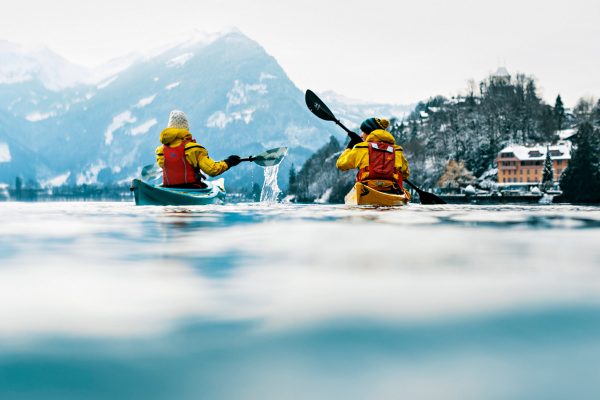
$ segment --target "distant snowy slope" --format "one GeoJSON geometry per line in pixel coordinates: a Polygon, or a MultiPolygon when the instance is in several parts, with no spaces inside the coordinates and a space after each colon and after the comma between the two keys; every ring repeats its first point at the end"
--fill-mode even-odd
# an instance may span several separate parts
{"type": "Polygon", "coordinates": [[[367,102],[360,100],[349,98],[332,91],[327,91],[317,94],[329,107],[340,120],[349,126],[357,127],[365,119],[371,117],[379,117],[388,119],[394,117],[400,119],[414,110],[414,105],[404,105],[390,104],[367,102]]]}
{"type": "MultiPolygon", "coordinates": [[[[99,84],[112,78],[137,63],[146,62],[174,49],[184,50],[191,47],[200,48],[207,46],[224,35],[233,32],[240,32],[236,29],[232,29],[220,32],[209,33],[198,30],[194,30],[183,33],[177,38],[164,45],[160,45],[155,48],[145,52],[133,52],[123,56],[110,60],[103,64],[89,70],[87,75],[82,82],[90,84],[99,84]]],[[[181,54],[179,59],[174,59],[173,63],[184,61],[190,54],[185,55],[181,54]]]]}
{"type": "Polygon", "coordinates": [[[112,59],[105,63],[88,70],[86,76],[82,79],[80,83],[95,84],[100,84],[112,78],[121,72],[129,68],[136,63],[139,62],[146,57],[140,53],[131,53],[124,56],[112,59]]]}
{"type": "Polygon", "coordinates": [[[73,85],[85,79],[88,75],[88,71],[84,68],[71,63],[52,51],[44,47],[37,47],[23,46],[4,41],[0,41],[0,84],[8,84],[24,82],[36,79],[40,81],[45,87],[51,90],[60,90],[73,85]]]}
{"type": "Polygon", "coordinates": [[[27,178],[33,178],[39,176],[45,176],[53,172],[49,167],[45,157],[37,153],[21,143],[18,137],[20,129],[18,122],[13,119],[0,109],[0,183],[8,183],[13,184],[16,177],[19,176],[27,178]]]}
{"type": "Polygon", "coordinates": [[[47,90],[58,91],[81,84],[96,84],[124,70],[145,57],[138,53],[133,53],[109,61],[94,68],[87,68],[68,61],[58,54],[43,46],[26,46],[15,44],[5,41],[0,41],[0,85],[39,81],[47,90]]]}

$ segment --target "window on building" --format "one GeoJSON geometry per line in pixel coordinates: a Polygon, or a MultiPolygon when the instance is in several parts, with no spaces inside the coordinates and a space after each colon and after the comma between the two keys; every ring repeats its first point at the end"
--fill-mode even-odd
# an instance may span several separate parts
{"type": "Polygon", "coordinates": [[[540,151],[536,150],[533,150],[529,151],[529,156],[532,157],[541,157],[542,155],[540,151]]]}

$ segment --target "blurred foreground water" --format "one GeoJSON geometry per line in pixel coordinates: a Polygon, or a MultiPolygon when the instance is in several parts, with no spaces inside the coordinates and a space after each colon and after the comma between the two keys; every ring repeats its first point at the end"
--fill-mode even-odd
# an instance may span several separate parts
{"type": "Polygon", "coordinates": [[[600,393],[600,208],[561,206],[528,207],[420,206],[381,210],[340,206],[247,204],[203,207],[137,207],[129,203],[2,203],[0,209],[0,399],[514,399],[597,399],[600,393]]]}

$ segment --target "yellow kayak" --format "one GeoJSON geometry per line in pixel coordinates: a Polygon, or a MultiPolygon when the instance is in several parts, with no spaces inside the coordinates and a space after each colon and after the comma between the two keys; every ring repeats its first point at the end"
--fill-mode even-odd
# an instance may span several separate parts
{"type": "Polygon", "coordinates": [[[361,205],[384,206],[402,206],[407,204],[411,198],[409,193],[401,194],[391,194],[378,191],[359,182],[358,181],[345,197],[345,205],[361,205]]]}

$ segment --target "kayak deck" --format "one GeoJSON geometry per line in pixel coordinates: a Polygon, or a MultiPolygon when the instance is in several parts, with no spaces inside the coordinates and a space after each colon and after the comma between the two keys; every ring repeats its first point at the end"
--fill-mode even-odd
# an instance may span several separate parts
{"type": "Polygon", "coordinates": [[[378,191],[359,182],[358,181],[345,197],[345,205],[360,205],[383,206],[402,206],[407,204],[410,200],[410,195],[406,194],[391,194],[378,191]]]}
{"type": "Polygon", "coordinates": [[[157,205],[161,206],[172,205],[204,205],[220,203],[225,199],[224,183],[223,179],[205,182],[208,186],[207,188],[197,189],[170,188],[152,185],[139,179],[134,179],[131,188],[134,193],[135,203],[140,206],[151,205],[157,205]]]}

